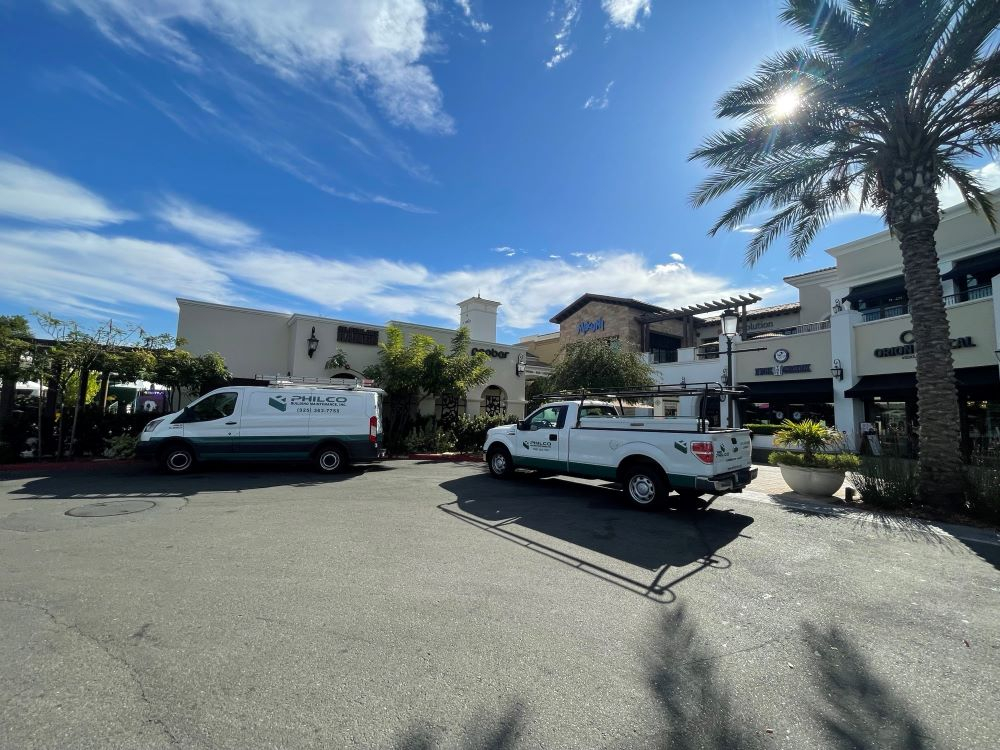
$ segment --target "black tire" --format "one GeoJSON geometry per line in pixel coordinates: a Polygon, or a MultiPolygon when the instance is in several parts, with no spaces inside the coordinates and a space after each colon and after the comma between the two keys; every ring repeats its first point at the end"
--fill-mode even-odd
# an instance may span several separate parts
{"type": "Polygon", "coordinates": [[[676,496],[672,496],[669,501],[670,505],[679,510],[700,510],[706,508],[710,503],[703,498],[703,494],[693,490],[677,491],[676,496]]]}
{"type": "Polygon", "coordinates": [[[348,465],[347,457],[343,449],[339,446],[331,444],[320,447],[317,451],[314,459],[317,470],[321,473],[326,474],[336,474],[345,470],[348,465]]]}
{"type": "Polygon", "coordinates": [[[650,463],[636,463],[627,467],[622,473],[622,490],[632,506],[645,510],[651,510],[662,507],[669,492],[667,484],[658,467],[650,463]]]}
{"type": "Polygon", "coordinates": [[[506,447],[494,445],[490,447],[486,456],[487,466],[491,474],[495,477],[501,479],[508,479],[514,474],[514,466],[511,455],[506,447]]]}
{"type": "Polygon", "coordinates": [[[174,443],[164,447],[159,454],[159,462],[162,470],[169,474],[180,475],[190,472],[194,467],[197,460],[191,447],[183,443],[174,443]]]}

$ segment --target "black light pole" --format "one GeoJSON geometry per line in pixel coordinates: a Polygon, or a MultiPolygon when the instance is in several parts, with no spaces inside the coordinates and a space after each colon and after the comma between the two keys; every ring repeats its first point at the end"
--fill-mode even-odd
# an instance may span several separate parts
{"type": "MultiPolygon", "coordinates": [[[[726,356],[727,354],[727,374],[725,386],[730,387],[733,385],[733,358],[732,341],[737,332],[738,314],[731,308],[722,313],[721,318],[722,332],[726,339],[727,343],[726,356]]],[[[727,394],[727,402],[728,426],[730,429],[734,427],[734,402],[733,393],[727,394]]]]}

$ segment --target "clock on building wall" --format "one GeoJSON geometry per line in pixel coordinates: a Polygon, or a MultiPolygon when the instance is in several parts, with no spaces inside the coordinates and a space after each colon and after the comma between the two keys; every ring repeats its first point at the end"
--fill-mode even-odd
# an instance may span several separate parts
{"type": "Polygon", "coordinates": [[[788,361],[790,357],[790,354],[788,350],[782,348],[775,351],[773,355],[774,359],[777,363],[782,364],[788,361]]]}

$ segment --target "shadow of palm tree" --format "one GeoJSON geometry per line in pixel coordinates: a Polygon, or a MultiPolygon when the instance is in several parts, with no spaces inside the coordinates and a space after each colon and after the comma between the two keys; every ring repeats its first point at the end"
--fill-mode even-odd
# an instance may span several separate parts
{"type": "Polygon", "coordinates": [[[832,747],[854,750],[880,750],[884,748],[904,748],[908,750],[921,750],[937,745],[928,740],[928,732],[900,698],[895,695],[887,683],[876,676],[864,656],[837,626],[821,628],[809,623],[803,623],[806,643],[815,654],[814,659],[820,672],[821,688],[828,697],[827,704],[816,709],[817,718],[825,730],[832,747]]]}
{"type": "MultiPolygon", "coordinates": [[[[518,745],[518,741],[524,726],[524,712],[521,706],[513,705],[501,716],[497,717],[482,715],[465,728],[463,741],[457,746],[471,750],[510,750],[518,745]]],[[[426,727],[418,727],[407,732],[394,746],[399,750],[434,750],[442,745],[441,733],[426,727]]],[[[456,747],[452,742],[448,742],[448,747],[456,747]]]]}

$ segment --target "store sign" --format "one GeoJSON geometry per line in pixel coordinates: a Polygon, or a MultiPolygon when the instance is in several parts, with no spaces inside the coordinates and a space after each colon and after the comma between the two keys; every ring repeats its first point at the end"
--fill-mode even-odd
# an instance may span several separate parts
{"type": "Polygon", "coordinates": [[[774,320],[765,320],[761,321],[752,321],[747,323],[747,330],[752,331],[773,328],[774,324],[774,320]]]}
{"type": "Polygon", "coordinates": [[[581,321],[577,327],[578,334],[583,335],[594,332],[605,330],[605,322],[602,318],[590,321],[581,321]]]}
{"type": "Polygon", "coordinates": [[[471,354],[475,354],[481,352],[486,354],[495,359],[504,359],[508,357],[509,353],[510,352],[493,349],[471,348],[471,354]]]}
{"type": "Polygon", "coordinates": [[[765,376],[769,375],[778,376],[791,374],[811,372],[811,364],[783,365],[779,364],[772,367],[763,367],[755,368],[755,376],[765,376]]]}
{"type": "MultiPolygon", "coordinates": [[[[873,351],[874,356],[879,358],[899,356],[906,358],[910,358],[915,357],[915,347],[913,333],[908,330],[900,334],[899,339],[902,345],[890,347],[878,348],[873,351]]],[[[952,349],[968,348],[972,348],[976,346],[971,336],[952,338],[950,341],[952,349]]]]}
{"type": "Polygon", "coordinates": [[[337,342],[350,343],[371,346],[377,346],[379,333],[377,329],[365,329],[357,327],[345,326],[338,326],[337,331],[337,342]]]}

